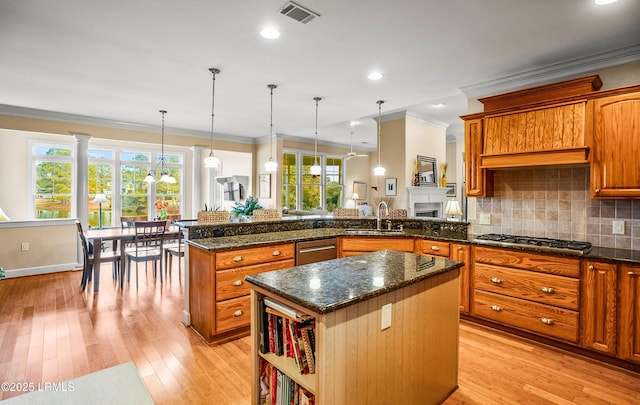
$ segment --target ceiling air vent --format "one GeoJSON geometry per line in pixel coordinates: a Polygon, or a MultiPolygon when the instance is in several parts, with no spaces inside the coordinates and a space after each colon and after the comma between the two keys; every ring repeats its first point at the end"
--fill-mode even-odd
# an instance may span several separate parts
{"type": "Polygon", "coordinates": [[[281,8],[280,13],[290,17],[295,20],[305,24],[317,17],[321,16],[293,2],[288,2],[281,8]]]}

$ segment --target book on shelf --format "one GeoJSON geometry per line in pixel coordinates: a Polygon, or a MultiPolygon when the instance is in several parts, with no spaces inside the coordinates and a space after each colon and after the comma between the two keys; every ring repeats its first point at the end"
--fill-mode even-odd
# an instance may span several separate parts
{"type": "Polygon", "coordinates": [[[315,354],[311,347],[311,342],[309,336],[309,326],[301,328],[301,332],[302,340],[303,345],[309,372],[311,374],[315,373],[315,358],[314,360],[315,354]]]}
{"type": "Polygon", "coordinates": [[[314,319],[310,315],[300,312],[293,308],[285,304],[279,302],[268,297],[264,297],[263,299],[266,306],[281,313],[282,314],[298,322],[305,322],[314,319]]]}
{"type": "Polygon", "coordinates": [[[260,370],[261,368],[261,379],[260,402],[273,405],[315,405],[315,398],[313,394],[298,384],[291,378],[264,359],[261,359],[260,370]],[[262,387],[267,384],[270,386],[262,387]]]}

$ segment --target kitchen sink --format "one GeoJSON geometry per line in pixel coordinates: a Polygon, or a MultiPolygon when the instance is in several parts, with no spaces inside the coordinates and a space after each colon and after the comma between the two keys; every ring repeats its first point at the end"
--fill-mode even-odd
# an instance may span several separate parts
{"type": "Polygon", "coordinates": [[[386,230],[366,229],[346,229],[346,233],[350,235],[404,235],[405,233],[404,231],[396,230],[386,230]]]}

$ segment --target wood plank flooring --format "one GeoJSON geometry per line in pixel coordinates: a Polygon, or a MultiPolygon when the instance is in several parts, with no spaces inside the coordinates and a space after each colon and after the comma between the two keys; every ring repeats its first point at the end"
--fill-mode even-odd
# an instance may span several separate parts
{"type": "MultiPolygon", "coordinates": [[[[135,362],[147,388],[157,404],[216,404],[225,405],[250,404],[250,341],[248,337],[218,346],[208,346],[188,328],[180,324],[183,301],[183,286],[174,263],[172,276],[162,284],[140,268],[140,283],[137,289],[134,281],[121,289],[111,280],[111,266],[103,264],[99,295],[80,291],[81,272],[68,272],[4,280],[0,281],[0,382],[59,382],[129,361],[135,362]]],[[[460,357],[459,388],[444,404],[640,404],[640,375],[463,321],[460,332],[460,357]]],[[[20,393],[0,391],[0,399],[7,399],[20,393]]]]}

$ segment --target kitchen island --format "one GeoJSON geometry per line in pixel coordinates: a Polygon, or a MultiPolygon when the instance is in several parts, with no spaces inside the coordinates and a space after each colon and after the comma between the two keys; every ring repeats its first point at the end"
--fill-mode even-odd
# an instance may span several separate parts
{"type": "MultiPolygon", "coordinates": [[[[434,404],[443,402],[457,387],[458,352],[458,274],[463,263],[410,253],[385,250],[352,257],[332,260],[247,276],[246,280],[251,284],[251,317],[253,373],[252,404],[258,404],[265,385],[264,369],[276,369],[294,383],[297,388],[315,397],[315,404],[434,404]],[[263,335],[269,333],[265,322],[265,297],[313,318],[315,341],[315,373],[302,374],[295,358],[271,353],[263,335]],[[259,389],[262,371],[263,389],[259,389]]],[[[270,396],[275,386],[271,383],[270,396]]]]}

